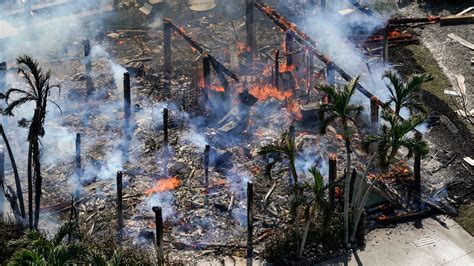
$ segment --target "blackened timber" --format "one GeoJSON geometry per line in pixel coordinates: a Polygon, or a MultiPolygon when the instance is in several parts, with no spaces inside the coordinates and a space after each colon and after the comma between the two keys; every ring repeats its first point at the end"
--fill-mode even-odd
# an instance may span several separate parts
{"type": "Polygon", "coordinates": [[[130,74],[127,72],[123,74],[123,79],[124,99],[124,112],[125,118],[124,131],[127,141],[131,138],[130,132],[131,126],[130,128],[131,116],[131,102],[130,81],[130,74]]]}
{"type": "Polygon", "coordinates": [[[253,183],[248,181],[247,186],[247,259],[252,259],[253,257],[253,208],[254,200],[253,183]]]}
{"type": "Polygon", "coordinates": [[[163,69],[166,74],[171,74],[172,70],[172,60],[171,39],[171,34],[172,30],[171,26],[171,22],[164,20],[163,26],[164,32],[163,46],[164,48],[164,65],[163,69]]]}
{"type": "Polygon", "coordinates": [[[246,34],[247,46],[249,50],[247,54],[247,61],[248,65],[253,63],[253,58],[256,47],[255,29],[254,16],[254,10],[255,0],[246,0],[246,34]]]}
{"type": "Polygon", "coordinates": [[[80,133],[76,133],[75,146],[75,168],[76,176],[79,180],[81,177],[81,135],[80,133]]]}
{"type": "Polygon", "coordinates": [[[279,57],[279,52],[278,48],[275,53],[275,68],[274,83],[274,87],[277,89],[279,89],[279,57]]]}
{"type": "Polygon", "coordinates": [[[93,91],[93,84],[91,74],[92,70],[91,47],[90,42],[88,39],[83,42],[84,51],[85,63],[84,61],[85,73],[86,85],[86,89],[87,97],[91,95],[93,91]]]}
{"type": "Polygon", "coordinates": [[[331,214],[334,209],[335,191],[335,187],[337,176],[337,159],[335,155],[329,157],[329,171],[328,182],[329,196],[328,194],[329,200],[329,209],[330,207],[329,214],[330,212],[331,214]]]}
{"type": "Polygon", "coordinates": [[[210,153],[210,145],[205,145],[204,158],[204,162],[205,180],[205,186],[208,187],[209,183],[209,171],[210,153]]]}
{"type": "Polygon", "coordinates": [[[123,193],[122,191],[123,187],[122,182],[123,174],[121,171],[117,172],[116,180],[117,184],[117,236],[120,242],[122,240],[123,234],[123,193]]]}
{"type": "Polygon", "coordinates": [[[4,205],[5,197],[4,193],[5,189],[5,185],[4,184],[5,178],[4,157],[5,159],[4,151],[2,150],[0,150],[0,221],[3,221],[5,211],[4,210],[4,205]]]}
{"type": "Polygon", "coordinates": [[[294,50],[294,43],[293,32],[291,31],[287,31],[285,35],[285,42],[287,66],[290,67],[292,64],[293,66],[293,56],[292,54],[294,50]]]}
{"type": "Polygon", "coordinates": [[[163,237],[163,225],[162,208],[158,206],[154,206],[153,208],[152,206],[152,210],[155,214],[155,220],[156,240],[156,245],[158,254],[158,265],[164,265],[164,258],[163,237]]]}
{"type": "MultiPolygon", "coordinates": [[[[190,44],[192,48],[199,52],[201,54],[205,54],[203,53],[208,52],[203,45],[196,41],[185,33],[184,30],[177,26],[169,19],[165,18],[164,21],[166,23],[170,26],[171,29],[179,35],[190,44]]],[[[216,67],[215,69],[217,73],[219,71],[224,73],[233,79],[237,82],[239,82],[239,79],[237,75],[227,68],[210,54],[208,53],[208,56],[210,61],[214,68],[215,65],[216,67]]]]}

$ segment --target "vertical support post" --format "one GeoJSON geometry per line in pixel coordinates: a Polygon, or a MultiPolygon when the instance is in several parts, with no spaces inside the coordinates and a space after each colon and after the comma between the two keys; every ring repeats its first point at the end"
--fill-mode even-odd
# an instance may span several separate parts
{"type": "Polygon", "coordinates": [[[370,109],[371,119],[370,117],[371,124],[371,128],[372,134],[376,134],[378,130],[379,114],[379,110],[378,99],[376,96],[372,96],[370,100],[370,109]]]}
{"type": "Polygon", "coordinates": [[[75,146],[75,172],[78,179],[79,181],[81,177],[81,135],[80,133],[76,133],[75,146]]]}
{"type": "Polygon", "coordinates": [[[172,69],[172,59],[171,38],[172,29],[170,21],[164,20],[163,26],[164,28],[164,37],[163,41],[164,53],[164,65],[163,67],[165,78],[164,86],[165,94],[168,94],[170,89],[170,84],[172,69]]]}
{"type": "MultiPolygon", "coordinates": [[[[421,156],[419,153],[415,153],[414,158],[414,169],[415,187],[416,197],[422,196],[421,195],[421,156]]],[[[422,134],[417,132],[416,134],[415,132],[415,138],[417,141],[421,141],[422,139],[422,134]]]]}
{"type": "Polygon", "coordinates": [[[119,172],[118,170],[116,178],[117,186],[117,235],[120,242],[122,241],[123,235],[123,189],[122,180],[123,174],[120,170],[119,172]]]}
{"type": "Polygon", "coordinates": [[[385,65],[388,61],[389,45],[389,41],[388,37],[390,28],[390,26],[391,25],[387,24],[384,30],[383,39],[383,62],[385,65]]]}
{"type": "Polygon", "coordinates": [[[205,145],[204,158],[204,165],[205,179],[205,183],[206,189],[209,185],[209,170],[210,152],[210,145],[205,145]]]}
{"type": "Polygon", "coordinates": [[[275,53],[275,70],[274,83],[274,87],[277,89],[279,89],[279,57],[280,51],[277,49],[275,53]]]}
{"type": "Polygon", "coordinates": [[[327,81],[328,85],[333,86],[334,86],[336,82],[335,78],[336,72],[334,68],[334,66],[332,62],[330,62],[327,66],[326,71],[327,71],[326,75],[327,77],[327,81]]]}
{"type": "Polygon", "coordinates": [[[4,151],[2,150],[0,150],[0,221],[3,221],[4,213],[4,209],[5,197],[4,193],[5,189],[5,185],[4,183],[5,177],[4,158],[5,160],[4,151]]]}
{"type": "Polygon", "coordinates": [[[91,96],[92,93],[94,88],[93,87],[92,77],[91,74],[92,70],[91,49],[91,45],[89,40],[88,39],[83,42],[83,44],[85,61],[84,64],[85,69],[86,89],[86,93],[87,97],[91,96]]]}
{"type": "Polygon", "coordinates": [[[168,108],[164,108],[163,111],[163,123],[164,141],[164,145],[167,150],[168,148],[169,141],[168,128],[169,116],[169,112],[168,108]]]}
{"type": "Polygon", "coordinates": [[[326,9],[326,0],[321,0],[320,2],[322,12],[323,11],[327,10],[326,9]]]}
{"type": "Polygon", "coordinates": [[[286,60],[287,66],[288,68],[293,65],[293,55],[290,54],[294,51],[294,36],[292,31],[290,30],[288,30],[285,35],[285,46],[286,60]]]}
{"type": "Polygon", "coordinates": [[[247,64],[250,64],[249,65],[253,64],[253,59],[256,48],[255,27],[254,18],[255,0],[246,0],[246,35],[248,52],[247,55],[247,64]]]}
{"type": "Polygon", "coordinates": [[[130,74],[127,72],[123,74],[124,104],[124,115],[125,117],[124,132],[127,140],[130,140],[131,136],[130,132],[131,126],[130,128],[131,116],[131,101],[130,80],[130,74]]]}
{"type": "Polygon", "coordinates": [[[204,86],[203,91],[204,89],[205,100],[204,104],[206,105],[209,98],[210,97],[209,92],[211,85],[211,63],[207,52],[206,51],[203,55],[203,76],[204,86]]]}
{"type": "Polygon", "coordinates": [[[155,218],[156,238],[156,243],[158,259],[158,265],[164,265],[164,259],[163,238],[163,223],[162,212],[162,208],[158,206],[154,206],[153,208],[152,206],[152,210],[155,214],[155,218]]]}
{"type": "Polygon", "coordinates": [[[253,184],[250,180],[247,184],[247,237],[247,260],[252,259],[253,257],[253,204],[254,200],[253,189],[253,184]]]}
{"type": "Polygon", "coordinates": [[[4,93],[6,89],[6,76],[7,66],[6,62],[0,62],[0,93],[4,93]]]}
{"type": "Polygon", "coordinates": [[[335,191],[335,182],[337,178],[337,158],[335,154],[331,154],[329,158],[329,174],[328,178],[329,192],[329,205],[330,209],[329,214],[330,212],[331,214],[334,209],[335,191]]]}

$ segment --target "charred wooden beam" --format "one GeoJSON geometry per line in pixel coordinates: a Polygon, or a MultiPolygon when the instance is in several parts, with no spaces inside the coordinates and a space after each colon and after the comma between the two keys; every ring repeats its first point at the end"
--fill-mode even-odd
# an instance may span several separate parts
{"type": "Polygon", "coordinates": [[[322,9],[324,11],[326,8],[326,0],[320,0],[321,11],[322,9]]]}
{"type": "Polygon", "coordinates": [[[158,206],[154,206],[153,208],[152,206],[152,210],[155,214],[155,222],[156,238],[156,242],[158,261],[158,265],[164,265],[164,258],[163,237],[163,225],[162,208],[158,206]]]}
{"type": "Polygon", "coordinates": [[[79,181],[81,177],[82,172],[81,174],[81,135],[80,133],[76,133],[75,146],[75,173],[79,181]]]}
{"type": "Polygon", "coordinates": [[[0,221],[3,221],[4,215],[4,205],[5,197],[4,193],[5,189],[5,177],[4,158],[5,158],[4,151],[2,150],[0,150],[0,221]]]}
{"type": "Polygon", "coordinates": [[[285,39],[286,59],[287,67],[289,67],[293,65],[293,61],[294,43],[294,39],[293,35],[294,35],[292,31],[288,30],[285,35],[285,39]]]}
{"type": "Polygon", "coordinates": [[[274,83],[274,87],[277,89],[279,89],[279,57],[280,51],[277,49],[275,52],[275,68],[274,83]]]}
{"type": "Polygon", "coordinates": [[[440,23],[441,26],[455,25],[468,24],[474,24],[474,15],[457,15],[441,17],[442,16],[430,16],[426,17],[408,18],[396,18],[388,20],[388,23],[392,25],[399,25],[417,23],[440,23]]]}
{"type": "MultiPolygon", "coordinates": [[[[165,18],[164,23],[168,25],[173,31],[179,35],[185,40],[187,41],[190,46],[201,54],[204,54],[204,52],[208,52],[203,45],[196,41],[191,37],[181,28],[174,24],[171,19],[165,18]]],[[[217,66],[215,68],[216,72],[222,72],[233,79],[237,82],[239,82],[239,79],[237,75],[227,68],[210,54],[208,53],[208,56],[210,61],[213,66],[217,66]]]]}
{"type": "Polygon", "coordinates": [[[330,211],[329,209],[329,214],[331,214],[334,209],[335,191],[335,185],[337,177],[337,158],[333,153],[329,158],[329,174],[328,179],[329,199],[329,205],[330,211]]]}
{"type": "Polygon", "coordinates": [[[333,86],[336,84],[336,75],[334,66],[334,62],[333,64],[332,62],[328,64],[326,70],[326,81],[328,85],[333,86]]]}
{"type": "Polygon", "coordinates": [[[84,54],[84,64],[85,70],[86,90],[86,94],[88,97],[92,94],[94,87],[93,89],[92,74],[92,66],[91,49],[91,45],[89,40],[88,39],[83,42],[84,54]]]}
{"type": "Polygon", "coordinates": [[[376,134],[378,130],[379,114],[379,104],[378,106],[379,101],[377,97],[375,96],[373,96],[370,100],[370,107],[371,119],[370,117],[371,124],[371,128],[372,134],[376,134]]]}
{"type": "Polygon", "coordinates": [[[247,184],[247,259],[252,259],[253,257],[253,206],[254,202],[253,187],[253,183],[249,181],[247,184]]]}
{"type": "Polygon", "coordinates": [[[208,187],[209,185],[209,171],[210,153],[210,145],[206,145],[205,147],[204,154],[204,162],[205,182],[205,187],[208,187]]]}
{"type": "Polygon", "coordinates": [[[168,149],[169,141],[168,129],[169,127],[169,112],[168,108],[164,108],[163,111],[163,125],[164,141],[164,145],[165,149],[168,149]]]}
{"type": "Polygon", "coordinates": [[[117,236],[120,242],[121,240],[122,242],[123,234],[123,190],[122,192],[123,188],[122,180],[123,174],[120,170],[119,172],[118,170],[116,178],[117,188],[117,236]]]}
{"type": "Polygon", "coordinates": [[[164,82],[163,86],[164,94],[167,95],[170,93],[171,78],[172,68],[172,57],[171,40],[171,36],[172,30],[171,23],[165,20],[163,24],[164,35],[163,38],[163,47],[164,63],[163,67],[164,75],[164,82]]]}
{"type": "Polygon", "coordinates": [[[0,93],[4,93],[6,89],[7,85],[6,84],[6,78],[7,66],[6,62],[0,62],[0,93]]]}
{"type": "Polygon", "coordinates": [[[131,136],[131,125],[130,127],[131,119],[131,101],[130,80],[130,74],[127,72],[123,74],[123,78],[124,108],[124,115],[125,119],[124,128],[124,133],[126,137],[127,141],[130,140],[131,136]]]}
{"type": "Polygon", "coordinates": [[[253,59],[256,48],[255,28],[254,15],[254,10],[255,0],[246,0],[246,34],[247,46],[248,50],[247,53],[247,63],[249,64],[253,64],[253,59]]]}

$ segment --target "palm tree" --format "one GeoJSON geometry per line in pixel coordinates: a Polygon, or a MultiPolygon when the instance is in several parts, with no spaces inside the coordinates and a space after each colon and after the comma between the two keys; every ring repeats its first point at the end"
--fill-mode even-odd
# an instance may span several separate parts
{"type": "Polygon", "coordinates": [[[363,107],[361,106],[351,104],[351,99],[358,85],[359,76],[353,79],[346,85],[342,88],[333,86],[324,86],[319,89],[326,93],[329,98],[329,103],[321,105],[321,111],[323,115],[323,119],[321,122],[321,133],[325,133],[328,126],[332,123],[339,122],[342,127],[342,130],[341,134],[345,140],[346,156],[347,156],[346,163],[346,173],[344,191],[344,217],[345,239],[346,246],[349,246],[349,195],[350,185],[351,163],[351,145],[352,131],[349,124],[350,121],[354,122],[355,118],[363,111],[363,107]]]}
{"type": "Polygon", "coordinates": [[[407,82],[403,82],[401,78],[394,72],[390,71],[386,71],[381,79],[388,78],[391,84],[386,86],[390,93],[390,98],[386,105],[395,104],[395,114],[400,115],[401,108],[406,108],[410,110],[410,113],[417,111],[424,113],[426,113],[426,109],[422,103],[419,94],[420,89],[421,91],[421,85],[424,83],[432,80],[432,76],[429,74],[415,75],[411,76],[407,82]]]}
{"type": "Polygon", "coordinates": [[[75,259],[82,255],[85,249],[81,244],[73,243],[64,243],[63,240],[67,235],[74,231],[77,225],[73,223],[65,223],[59,230],[51,240],[49,240],[37,231],[27,231],[23,237],[18,240],[13,241],[9,244],[13,246],[19,251],[14,254],[8,263],[8,265],[51,265],[57,266],[68,265],[75,259]]]}
{"type": "Polygon", "coordinates": [[[383,123],[379,135],[368,135],[363,141],[363,145],[366,150],[372,143],[376,143],[377,147],[378,160],[380,168],[387,169],[394,160],[400,148],[403,147],[408,150],[408,158],[410,158],[416,153],[422,155],[426,155],[428,152],[428,145],[425,141],[417,139],[413,137],[409,137],[408,133],[424,122],[426,115],[420,114],[412,116],[406,120],[404,120],[394,113],[386,109],[382,113],[382,118],[388,122],[388,125],[383,123]]]}
{"type": "Polygon", "coordinates": [[[24,104],[31,102],[35,102],[35,109],[33,117],[29,124],[28,143],[29,141],[28,158],[28,189],[29,211],[29,227],[37,229],[40,209],[41,193],[42,181],[40,159],[40,147],[39,138],[45,136],[44,125],[46,114],[47,103],[51,102],[60,109],[58,105],[48,99],[51,90],[60,86],[50,84],[51,71],[44,72],[39,66],[37,61],[27,55],[17,57],[17,64],[20,66],[18,72],[25,80],[29,87],[28,90],[24,90],[15,88],[9,89],[4,96],[7,101],[7,107],[3,110],[3,114],[12,116],[15,109],[24,104]],[[35,201],[34,224],[33,221],[32,201],[33,181],[33,174],[34,172],[35,196],[35,201]],[[13,101],[9,102],[11,95],[19,95],[13,101]]]}
{"type": "Polygon", "coordinates": [[[305,183],[304,188],[310,192],[310,196],[308,199],[306,210],[306,220],[302,237],[301,243],[299,249],[298,258],[302,259],[304,248],[309,231],[311,223],[314,217],[328,210],[328,203],[324,195],[327,186],[324,186],[323,175],[322,177],[321,173],[314,167],[309,170],[313,178],[313,184],[305,183]]]}
{"type": "MultiPolygon", "coordinates": [[[[264,156],[277,153],[283,155],[282,158],[285,157],[289,160],[291,177],[292,176],[294,181],[293,190],[294,195],[293,196],[291,204],[291,211],[294,221],[294,229],[295,239],[298,239],[299,235],[299,226],[298,207],[300,203],[299,195],[300,189],[298,182],[298,177],[296,168],[295,164],[296,156],[296,149],[295,140],[292,136],[289,131],[283,133],[278,143],[276,144],[269,144],[265,146],[260,149],[259,154],[264,156]]],[[[299,248],[297,243],[296,251],[299,252],[299,248]]]]}
{"type": "Polygon", "coordinates": [[[123,254],[121,250],[118,249],[114,251],[114,253],[110,259],[106,258],[101,252],[96,251],[92,251],[88,256],[88,258],[89,262],[96,266],[119,266],[122,260],[122,258],[123,254]]]}

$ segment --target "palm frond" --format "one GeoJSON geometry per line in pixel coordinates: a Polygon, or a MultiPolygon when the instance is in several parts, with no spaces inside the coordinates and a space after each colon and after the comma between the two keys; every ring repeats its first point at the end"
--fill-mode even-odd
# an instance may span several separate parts
{"type": "Polygon", "coordinates": [[[77,225],[76,224],[71,222],[67,222],[60,227],[58,231],[54,236],[51,242],[56,246],[60,244],[66,236],[73,232],[77,227],[77,225]]]}
{"type": "Polygon", "coordinates": [[[41,256],[41,255],[34,251],[30,250],[20,250],[16,252],[15,252],[8,262],[7,266],[8,264],[9,266],[26,265],[32,265],[39,266],[46,265],[46,263],[42,257],[41,256]]]}
{"type": "Polygon", "coordinates": [[[13,110],[18,107],[29,102],[34,101],[37,99],[35,98],[30,96],[26,96],[21,98],[20,98],[8,104],[8,106],[3,110],[3,114],[9,116],[13,116],[13,110]]]}
{"type": "Polygon", "coordinates": [[[49,255],[48,262],[49,263],[53,265],[65,265],[69,263],[74,259],[75,259],[81,255],[85,250],[85,249],[82,245],[78,244],[61,244],[57,246],[56,246],[49,255]]]}

